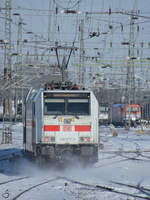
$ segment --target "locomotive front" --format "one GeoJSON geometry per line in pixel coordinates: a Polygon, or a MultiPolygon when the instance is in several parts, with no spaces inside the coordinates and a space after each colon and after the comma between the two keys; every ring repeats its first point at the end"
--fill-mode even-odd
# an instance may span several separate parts
{"type": "MultiPolygon", "coordinates": [[[[26,150],[31,152],[37,158],[41,157],[46,160],[54,161],[57,160],[62,161],[71,160],[76,157],[91,161],[96,162],[98,158],[98,145],[99,141],[98,128],[98,103],[93,93],[88,91],[82,90],[61,90],[57,91],[53,90],[43,90],[38,93],[34,98],[32,104],[33,111],[32,116],[32,128],[31,126],[32,135],[30,143],[30,149],[28,149],[28,144],[26,144],[26,150]]],[[[28,133],[26,128],[26,138],[28,133]]],[[[26,142],[30,140],[26,140],[26,142]]]]}

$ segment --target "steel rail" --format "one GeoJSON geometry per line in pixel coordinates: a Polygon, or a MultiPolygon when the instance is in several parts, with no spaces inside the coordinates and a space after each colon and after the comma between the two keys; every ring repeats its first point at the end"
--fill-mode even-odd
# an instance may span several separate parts
{"type": "Polygon", "coordinates": [[[72,182],[72,183],[81,185],[94,188],[102,190],[107,190],[105,191],[116,193],[118,194],[130,196],[135,198],[144,199],[150,200],[150,197],[146,196],[137,195],[122,191],[116,189],[112,187],[103,185],[93,185],[85,183],[71,179],[64,177],[59,177],[62,179],[72,182]]]}
{"type": "Polygon", "coordinates": [[[110,181],[115,184],[124,186],[136,189],[140,191],[145,194],[150,196],[150,189],[144,187],[139,185],[139,184],[136,185],[128,184],[120,182],[110,181]],[[146,193],[146,191],[147,191],[147,192],[146,193]]]}
{"type": "Polygon", "coordinates": [[[12,198],[12,200],[16,200],[17,199],[25,193],[35,188],[48,183],[55,181],[61,178],[57,177],[52,179],[51,179],[40,183],[32,186],[21,192],[19,194],[12,198]]]}
{"type": "Polygon", "coordinates": [[[26,177],[22,177],[14,179],[8,180],[9,181],[0,182],[0,185],[7,184],[8,183],[17,181],[30,178],[30,176],[24,176],[26,177]]]}

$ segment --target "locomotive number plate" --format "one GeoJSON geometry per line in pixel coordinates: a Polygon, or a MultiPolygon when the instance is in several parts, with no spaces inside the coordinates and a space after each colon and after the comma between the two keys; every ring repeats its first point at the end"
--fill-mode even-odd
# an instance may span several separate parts
{"type": "Polygon", "coordinates": [[[64,119],[64,124],[71,124],[72,119],[64,119]]]}
{"type": "Polygon", "coordinates": [[[64,133],[65,132],[69,132],[72,131],[72,126],[68,125],[64,125],[63,128],[64,133]]]}

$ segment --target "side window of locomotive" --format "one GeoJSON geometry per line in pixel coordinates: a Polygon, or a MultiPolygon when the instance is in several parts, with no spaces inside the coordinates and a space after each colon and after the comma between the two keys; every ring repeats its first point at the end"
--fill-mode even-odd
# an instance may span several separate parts
{"type": "Polygon", "coordinates": [[[87,99],[68,99],[67,112],[67,114],[74,115],[74,114],[79,115],[89,115],[90,113],[90,107],[89,100],[87,99]]]}
{"type": "Polygon", "coordinates": [[[45,99],[44,106],[44,114],[47,115],[61,115],[65,114],[65,100],[63,99],[45,99]]]}

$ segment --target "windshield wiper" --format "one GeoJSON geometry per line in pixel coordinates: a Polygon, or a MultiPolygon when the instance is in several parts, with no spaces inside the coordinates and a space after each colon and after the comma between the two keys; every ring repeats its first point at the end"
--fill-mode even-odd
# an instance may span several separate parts
{"type": "Polygon", "coordinates": [[[76,119],[79,119],[79,116],[78,115],[74,115],[76,119]]]}
{"type": "Polygon", "coordinates": [[[58,114],[57,114],[52,118],[55,119],[58,117],[58,114]]]}

